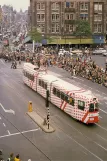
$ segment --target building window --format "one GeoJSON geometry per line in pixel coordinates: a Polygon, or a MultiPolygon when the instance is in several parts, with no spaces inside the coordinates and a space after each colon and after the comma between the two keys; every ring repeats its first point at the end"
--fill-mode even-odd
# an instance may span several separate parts
{"type": "Polygon", "coordinates": [[[37,10],[44,10],[45,8],[45,3],[37,3],[37,10]]]}
{"type": "Polygon", "coordinates": [[[74,8],[75,6],[75,2],[65,2],[65,8],[74,8]]]}
{"type": "Polygon", "coordinates": [[[88,10],[88,3],[80,3],[80,10],[88,10]]]}
{"type": "Polygon", "coordinates": [[[72,33],[74,30],[74,25],[72,23],[71,25],[67,24],[66,27],[67,34],[68,33],[72,33]]]}
{"type": "Polygon", "coordinates": [[[102,24],[94,24],[94,33],[102,33],[102,24]]]}
{"type": "Polygon", "coordinates": [[[94,11],[102,11],[102,4],[100,4],[96,3],[95,5],[94,3],[94,11]]]}
{"type": "Polygon", "coordinates": [[[37,9],[41,9],[41,7],[40,3],[37,3],[37,9]]]}
{"type": "Polygon", "coordinates": [[[52,21],[59,21],[59,14],[52,14],[51,17],[52,21]]]}
{"type": "Polygon", "coordinates": [[[45,20],[45,14],[37,14],[37,21],[41,21],[44,22],[45,20]]]}
{"type": "Polygon", "coordinates": [[[52,33],[59,33],[60,32],[59,28],[59,24],[52,24],[52,28],[51,29],[52,33]]]}
{"type": "Polygon", "coordinates": [[[52,21],[55,21],[55,14],[52,14],[51,17],[52,17],[52,21]]]}
{"type": "Polygon", "coordinates": [[[74,2],[70,2],[70,8],[74,8],[74,2]]]}
{"type": "Polygon", "coordinates": [[[37,14],[37,21],[40,21],[40,14],[37,14]]]}
{"type": "Polygon", "coordinates": [[[41,3],[41,9],[45,9],[45,4],[43,3],[41,3]]]}
{"type": "Polygon", "coordinates": [[[45,31],[45,25],[43,23],[41,26],[41,32],[44,33],[45,31]]]}
{"type": "Polygon", "coordinates": [[[87,21],[88,19],[88,14],[80,14],[80,19],[83,20],[87,21]]]}
{"type": "Polygon", "coordinates": [[[72,24],[73,25],[69,25],[69,31],[72,32],[74,31],[74,25],[72,24]]]}
{"type": "Polygon", "coordinates": [[[45,14],[41,14],[41,21],[45,21],[45,14]]]}
{"type": "Polygon", "coordinates": [[[72,14],[66,13],[65,18],[65,20],[73,20],[74,18],[74,14],[72,14]]]}
{"type": "Polygon", "coordinates": [[[94,21],[102,21],[102,15],[94,15],[94,21]]]}
{"type": "Polygon", "coordinates": [[[51,5],[51,9],[54,10],[59,10],[59,3],[53,2],[51,5]]]}

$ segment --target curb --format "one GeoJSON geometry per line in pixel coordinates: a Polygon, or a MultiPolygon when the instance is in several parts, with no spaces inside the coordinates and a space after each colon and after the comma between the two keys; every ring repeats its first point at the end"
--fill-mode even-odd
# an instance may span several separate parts
{"type": "Polygon", "coordinates": [[[48,129],[47,125],[43,125],[44,120],[40,115],[33,111],[34,112],[29,112],[25,113],[38,125],[45,133],[52,133],[56,130],[50,125],[49,127],[51,128],[48,129]]]}

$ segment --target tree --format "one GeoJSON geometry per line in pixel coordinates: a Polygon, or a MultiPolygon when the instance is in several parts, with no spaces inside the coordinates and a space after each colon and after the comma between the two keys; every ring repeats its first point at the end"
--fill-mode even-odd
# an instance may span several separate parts
{"type": "Polygon", "coordinates": [[[37,42],[41,43],[42,39],[42,35],[41,32],[38,31],[36,27],[33,27],[31,31],[29,32],[29,36],[31,36],[31,39],[35,41],[36,42],[37,42]]]}
{"type": "Polygon", "coordinates": [[[76,30],[74,34],[74,35],[78,37],[79,35],[80,39],[80,43],[81,41],[81,37],[84,37],[82,36],[87,37],[92,35],[92,34],[89,22],[87,21],[78,21],[77,24],[76,30]]]}

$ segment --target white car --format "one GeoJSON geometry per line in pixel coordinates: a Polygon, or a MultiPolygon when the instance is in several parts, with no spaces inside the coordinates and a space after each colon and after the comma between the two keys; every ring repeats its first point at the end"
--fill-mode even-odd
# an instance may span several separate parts
{"type": "Polygon", "coordinates": [[[99,49],[102,53],[107,52],[104,48],[99,48],[99,49]]]}
{"type": "Polygon", "coordinates": [[[105,52],[101,54],[104,56],[107,56],[107,52],[105,52]]]}
{"type": "Polygon", "coordinates": [[[93,51],[93,55],[99,55],[104,53],[107,52],[104,48],[101,48],[97,49],[93,51]]]}

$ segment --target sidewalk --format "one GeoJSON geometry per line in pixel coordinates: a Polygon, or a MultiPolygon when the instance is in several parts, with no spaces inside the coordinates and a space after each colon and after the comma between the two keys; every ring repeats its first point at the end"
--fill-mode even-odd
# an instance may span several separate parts
{"type": "Polygon", "coordinates": [[[44,125],[44,119],[38,114],[36,114],[38,113],[34,111],[32,112],[27,112],[27,114],[35,123],[36,121],[36,123],[43,131],[47,133],[51,133],[55,131],[55,129],[50,125],[48,130],[48,125],[44,125]]]}

